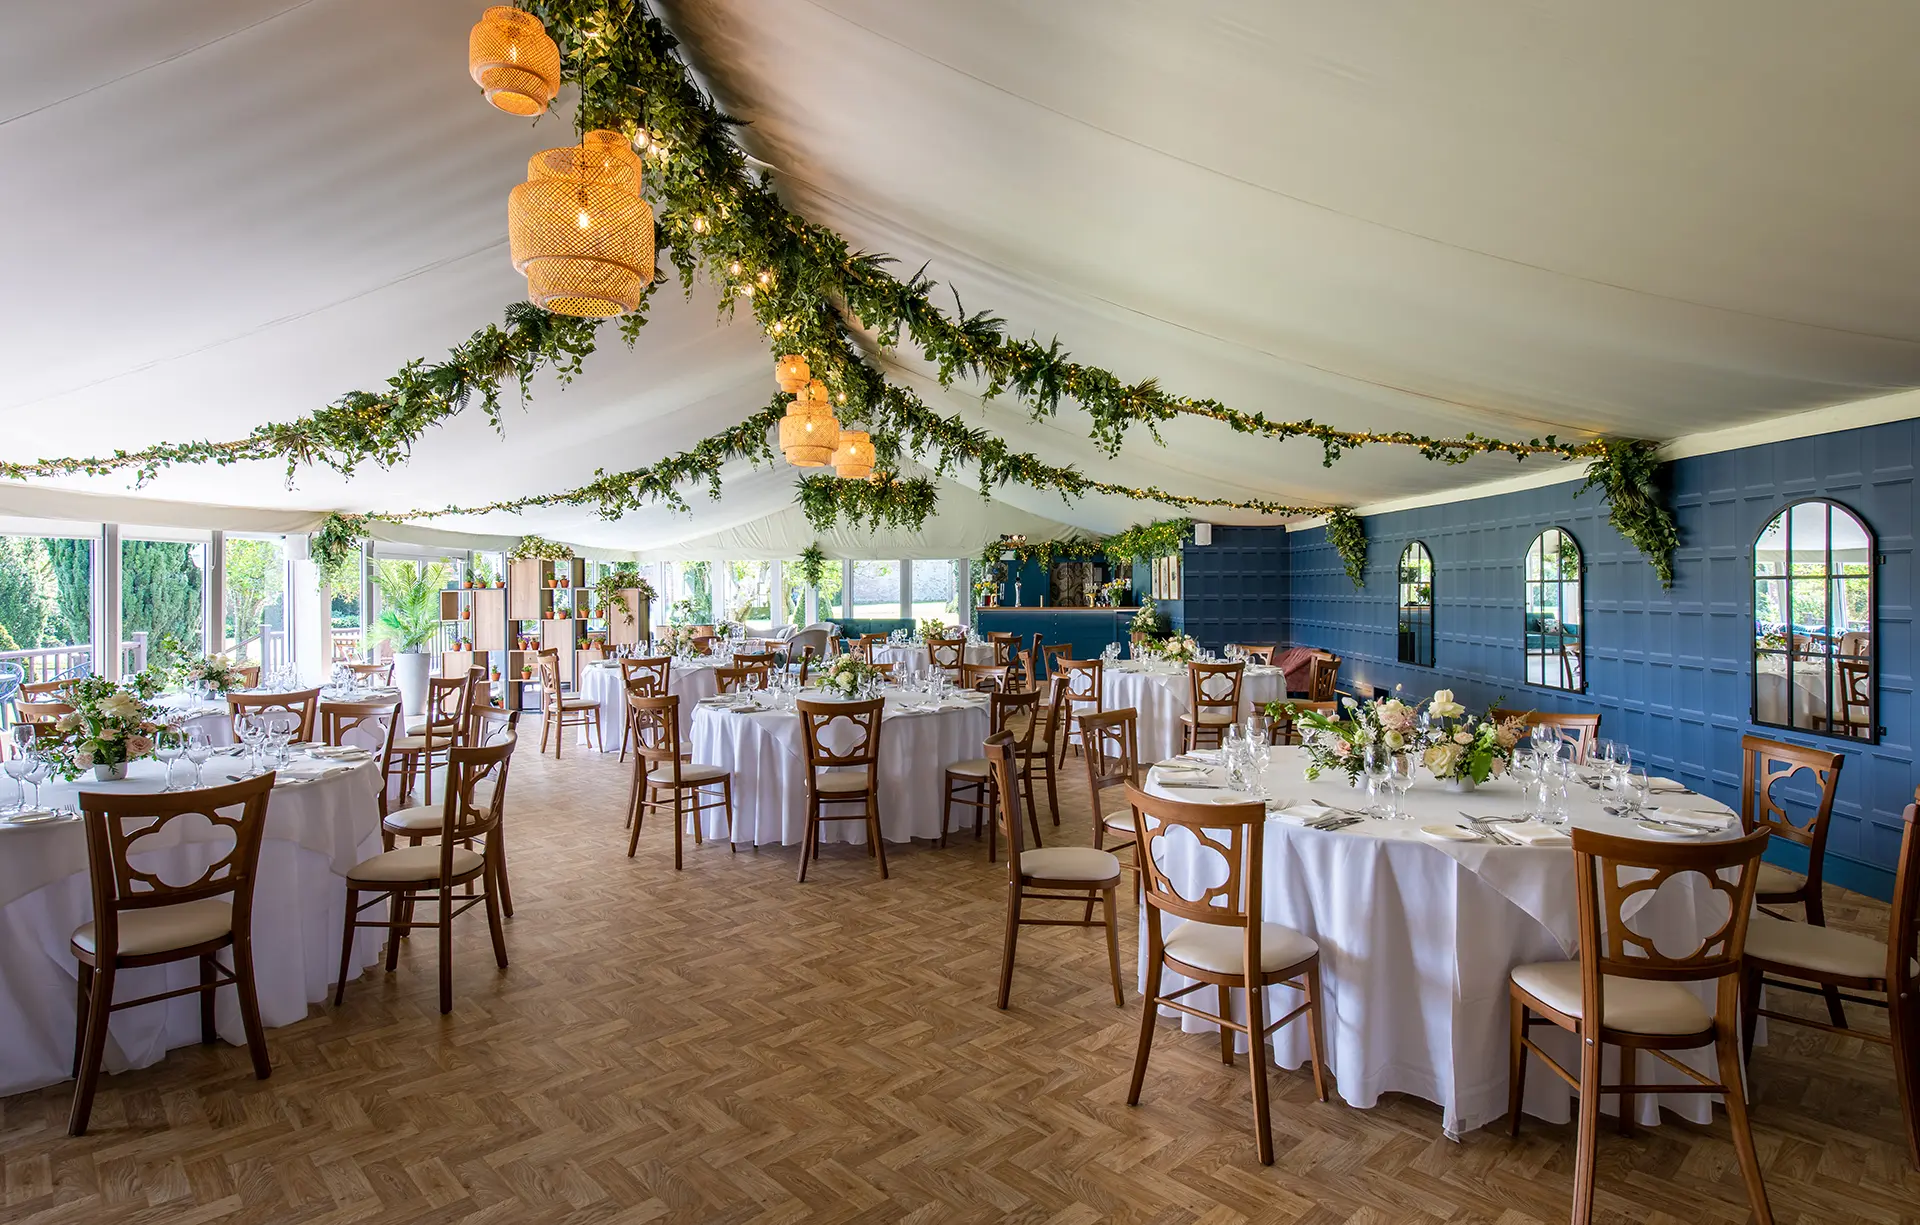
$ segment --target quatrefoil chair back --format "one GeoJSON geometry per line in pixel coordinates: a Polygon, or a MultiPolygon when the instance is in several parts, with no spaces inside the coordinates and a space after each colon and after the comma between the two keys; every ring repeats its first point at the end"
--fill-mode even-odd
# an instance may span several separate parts
{"type": "Polygon", "coordinates": [[[1127,795],[1137,836],[1134,849],[1148,940],[1142,1026],[1127,1104],[1139,1104],[1159,1010],[1163,1005],[1219,1026],[1222,1063],[1232,1064],[1235,1032],[1247,1035],[1257,1155],[1262,1164],[1273,1164],[1268,1072],[1268,1035],[1304,1014],[1308,1024],[1317,1100],[1326,1101],[1320,1004],[1319,951],[1313,938],[1262,918],[1265,814],[1263,803],[1196,804],[1155,797],[1128,783],[1127,795]],[[1189,899],[1171,880],[1166,865],[1187,853],[1218,857],[1224,870],[1221,881],[1189,899]],[[1297,1007],[1269,1024],[1267,987],[1285,985],[1305,997],[1297,1007]],[[1213,984],[1219,1011],[1216,1015],[1180,1001],[1213,984]],[[1162,974],[1168,969],[1194,982],[1170,994],[1161,993],[1162,974]],[[1232,1020],[1231,991],[1245,991],[1245,1023],[1232,1020]],[[1164,928],[1168,915],[1183,921],[1169,933],[1164,928]],[[1174,831],[1182,831],[1181,846],[1167,840],[1174,831]]]}
{"type": "Polygon", "coordinates": [[[1008,910],[997,1007],[1008,1008],[1019,928],[1023,926],[1104,926],[1106,935],[1115,1006],[1125,1006],[1118,961],[1115,894],[1121,873],[1118,859],[1108,852],[1089,847],[1026,848],[1023,839],[1023,814],[1030,823],[1033,815],[1023,809],[1013,737],[1004,731],[990,736],[983,747],[999,797],[995,819],[1008,849],[1008,910]],[[1080,919],[1027,917],[1028,903],[1062,901],[1086,907],[1080,919]],[[1095,901],[1103,903],[1103,917],[1097,924],[1091,917],[1095,901]]]}
{"type": "Polygon", "coordinates": [[[394,750],[398,728],[404,717],[400,699],[395,697],[381,701],[357,702],[326,702],[320,709],[320,739],[328,746],[341,748],[357,746],[368,750],[379,764],[381,773],[381,788],[377,805],[384,820],[391,808],[390,785],[393,780],[398,760],[394,750]]]}
{"type": "Polygon", "coordinates": [[[966,640],[964,636],[949,638],[930,637],[926,640],[929,653],[930,666],[934,671],[946,674],[952,680],[958,680],[961,667],[966,663],[965,654],[966,640]]]}
{"type": "Polygon", "coordinates": [[[1240,662],[1207,662],[1193,661],[1188,664],[1189,708],[1181,717],[1185,732],[1185,750],[1190,751],[1203,746],[1218,747],[1223,743],[1225,732],[1239,717],[1245,665],[1240,662]]]}
{"type": "Polygon", "coordinates": [[[714,669],[718,693],[765,690],[769,682],[769,668],[764,665],[723,667],[714,669]]]}
{"type": "Polygon", "coordinates": [[[542,737],[541,752],[546,752],[549,734],[553,735],[556,760],[560,759],[568,728],[585,728],[589,748],[593,748],[599,725],[599,704],[596,700],[561,694],[558,649],[547,649],[538,652],[541,681],[542,737]]]}
{"type": "Polygon", "coordinates": [[[390,658],[383,662],[349,662],[344,665],[350,673],[359,679],[371,683],[376,682],[382,685],[391,685],[395,663],[394,659],[390,658]]]}
{"type": "Polygon", "coordinates": [[[1637,1093],[1708,1092],[1722,1094],[1751,1207],[1760,1222],[1772,1221],[1746,1112],[1737,1026],[1742,964],[1760,856],[1769,835],[1764,830],[1731,840],[1691,844],[1664,843],[1573,829],[1580,960],[1518,965],[1510,975],[1509,1133],[1518,1135],[1528,1051],[1545,1062],[1579,1092],[1572,1221],[1584,1225],[1592,1216],[1600,1101],[1603,1094],[1618,1093],[1621,1129],[1631,1132],[1637,1093]],[[1727,917],[1690,952],[1671,956],[1633,926],[1634,915],[1670,879],[1702,892],[1697,908],[1715,893],[1727,917]],[[1551,1024],[1576,1036],[1580,1058],[1577,1074],[1561,1066],[1527,1035],[1530,1028],[1551,1024]],[[1650,1052],[1692,1083],[1635,1082],[1636,1062],[1641,1051],[1650,1052]],[[1716,1050],[1718,1081],[1676,1060],[1671,1053],[1711,1046],[1716,1050]],[[1620,1048],[1619,1084],[1602,1083],[1602,1054],[1608,1044],[1620,1048]],[[1707,1006],[1694,987],[1712,987],[1716,1004],[1707,1006]]]}
{"type": "Polygon", "coordinates": [[[1494,708],[1488,713],[1497,723],[1519,718],[1529,728],[1544,726],[1552,729],[1558,740],[1567,745],[1573,761],[1580,764],[1586,763],[1598,737],[1601,715],[1528,711],[1494,708]]]}
{"type": "MultiPolygon", "coordinates": [[[[952,809],[955,804],[974,809],[974,836],[979,839],[984,816],[989,833],[989,862],[994,862],[997,838],[991,817],[998,803],[988,760],[984,757],[955,762],[946,768],[940,846],[945,847],[952,809]]],[[[1005,731],[1011,735],[1018,775],[1026,775],[1024,763],[1029,755],[1038,721],[1036,717],[1040,698],[1038,691],[995,691],[989,696],[990,735],[1005,731]]],[[[1034,812],[1031,778],[1023,779],[1035,845],[1040,846],[1040,833],[1034,812]]]]}
{"type": "Polygon", "coordinates": [[[1741,1009],[1744,1053],[1750,1058],[1759,1016],[1889,1044],[1907,1134],[1910,1161],[1920,1169],[1920,816],[1915,804],[1906,805],[1887,942],[1827,927],[1788,921],[1760,913],[1750,917],[1746,945],[1741,1009]],[[1888,1034],[1848,1029],[1844,1017],[1830,1024],[1761,1007],[1761,986],[1819,994],[1866,991],[1877,993],[1878,999],[1848,993],[1837,997],[1845,1001],[1888,1010],[1888,1034]]]}
{"type": "Polygon", "coordinates": [[[1042,673],[1047,677],[1059,676],[1059,661],[1070,658],[1075,647],[1070,643],[1056,643],[1054,644],[1037,645],[1037,658],[1042,673]]]}
{"type": "MultiPolygon", "coordinates": [[[[620,663],[623,692],[628,696],[654,697],[667,695],[670,690],[671,656],[622,659],[620,663]]],[[[624,763],[632,737],[631,710],[629,706],[623,725],[619,762],[624,763]]]]}
{"type": "Polygon", "coordinates": [[[1103,660],[1097,659],[1084,661],[1061,659],[1056,661],[1056,678],[1065,685],[1065,702],[1062,713],[1064,719],[1056,747],[1060,760],[1064,762],[1068,745],[1079,743],[1078,717],[1083,713],[1104,710],[1103,681],[1103,660]]]}
{"type": "Polygon", "coordinates": [[[1082,715],[1094,846],[1119,852],[1129,849],[1135,834],[1130,803],[1125,799],[1125,788],[1138,783],[1137,710],[1131,707],[1082,715]],[[1110,849],[1104,845],[1108,835],[1123,839],[1110,849]]]}
{"type": "MultiPolygon", "coordinates": [[[[1806,848],[1809,869],[1804,877],[1770,864],[1761,865],[1755,896],[1762,907],[1802,906],[1807,923],[1825,925],[1822,891],[1824,851],[1844,755],[1749,735],[1742,737],[1743,775],[1741,801],[1742,826],[1749,832],[1765,829],[1784,841],[1806,848]],[[1797,782],[1802,788],[1811,783],[1812,792],[1795,805],[1801,819],[1795,820],[1794,797],[1775,794],[1775,788],[1790,789],[1800,774],[1810,776],[1797,782]]],[[[1836,994],[1829,995],[1829,1009],[1836,1024],[1841,1022],[1836,994]]]]}
{"type": "Polygon", "coordinates": [[[995,664],[1004,665],[1015,662],[1022,638],[1018,633],[1003,631],[991,631],[987,636],[992,655],[991,662],[995,664]]]}
{"type": "Polygon", "coordinates": [[[730,774],[722,767],[691,762],[682,756],[679,719],[680,695],[628,696],[628,725],[634,734],[635,764],[626,821],[631,830],[628,857],[635,857],[645,815],[650,811],[669,814],[673,831],[675,871],[682,869],[684,828],[691,818],[696,846],[704,841],[700,813],[713,808],[725,808],[728,849],[734,850],[730,774]],[[717,798],[706,791],[716,785],[720,790],[717,798]]]}
{"type": "Polygon", "coordinates": [[[251,664],[243,663],[236,666],[235,671],[243,689],[254,689],[260,684],[262,665],[255,663],[251,664]]]}
{"type": "Polygon", "coordinates": [[[1273,662],[1273,657],[1277,649],[1277,644],[1259,644],[1253,645],[1242,643],[1238,644],[1229,644],[1228,650],[1236,648],[1247,657],[1247,661],[1270,666],[1273,662]]]}
{"type": "Polygon", "coordinates": [[[1339,702],[1332,700],[1322,701],[1290,700],[1283,705],[1280,715],[1270,720],[1268,732],[1269,742],[1276,745],[1301,744],[1303,737],[1296,719],[1299,714],[1309,711],[1328,715],[1336,714],[1339,702]]]}
{"type": "Polygon", "coordinates": [[[960,687],[970,690],[992,692],[1011,692],[1025,687],[1021,684],[1022,669],[1019,663],[1009,664],[982,664],[962,663],[958,670],[960,687]]]}
{"type": "Polygon", "coordinates": [[[276,693],[228,693],[227,698],[230,720],[237,741],[239,737],[240,720],[248,714],[283,713],[291,715],[297,722],[294,739],[311,740],[315,733],[320,694],[320,688],[276,693]]]}
{"type": "Polygon", "coordinates": [[[415,845],[391,850],[362,861],[349,871],[340,971],[334,999],[335,1006],[342,1004],[356,929],[364,927],[386,928],[386,971],[397,970],[400,937],[418,927],[432,927],[438,931],[440,1010],[444,1015],[452,1010],[452,920],[477,904],[485,907],[497,964],[502,971],[508,966],[499,889],[502,867],[499,836],[506,800],[508,771],[517,736],[510,734],[495,744],[453,747],[448,753],[447,777],[437,844],[415,845]],[[362,912],[384,902],[389,906],[386,921],[360,918],[362,912]],[[415,906],[423,901],[433,904],[433,917],[416,923],[415,906]],[[479,891],[456,894],[454,889],[476,885],[479,891]]]}
{"type": "Polygon", "coordinates": [[[242,1025],[257,1079],[270,1076],[270,1061],[259,1013],[252,958],[251,925],[255,881],[273,776],[269,773],[223,786],[163,794],[81,792],[78,798],[85,825],[94,919],[73,932],[70,948],[78,964],[78,998],[74,1071],[77,1081],[68,1127],[73,1136],[85,1134],[98,1084],[111,1013],[176,996],[199,993],[202,1041],[216,1041],[214,991],[229,984],[236,988],[242,1025]],[[171,823],[192,814],[231,836],[232,846],[188,883],[175,885],[133,863],[136,856],[146,861],[147,846],[164,849],[176,839],[171,823]],[[124,1001],[113,999],[119,971],[183,960],[199,961],[199,984],[124,1001]],[[219,965],[217,953],[230,949],[230,968],[219,965]]]}
{"type": "Polygon", "coordinates": [[[768,671],[772,670],[776,663],[776,653],[771,651],[751,652],[742,652],[736,651],[732,657],[734,666],[741,667],[757,668],[768,671]]]}
{"type": "Polygon", "coordinates": [[[802,727],[806,756],[806,822],[797,880],[805,882],[809,860],[819,858],[821,826],[826,822],[863,821],[866,827],[868,857],[877,858],[880,877],[886,880],[888,872],[877,799],[878,769],[884,698],[855,702],[799,700],[796,705],[802,727]],[[826,809],[858,804],[862,810],[855,814],[829,814],[826,809]]]}
{"type": "Polygon", "coordinates": [[[863,633],[858,636],[857,641],[852,649],[870,663],[875,662],[874,655],[876,648],[887,644],[888,638],[887,634],[871,633],[863,633]]]}
{"type": "Polygon", "coordinates": [[[1336,699],[1338,672],[1341,661],[1339,656],[1323,653],[1314,656],[1309,665],[1307,677],[1307,698],[1311,701],[1332,701],[1336,699]]]}

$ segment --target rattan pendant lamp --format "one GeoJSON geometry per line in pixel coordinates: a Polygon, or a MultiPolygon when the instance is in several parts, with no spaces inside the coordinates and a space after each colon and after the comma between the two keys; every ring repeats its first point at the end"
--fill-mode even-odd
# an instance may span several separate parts
{"type": "Polygon", "coordinates": [[[779,445],[789,463],[797,467],[824,467],[831,463],[840,441],[841,431],[828,399],[826,385],[818,379],[810,381],[789,406],[779,428],[779,445]]]}
{"type": "Polygon", "coordinates": [[[488,8],[469,34],[469,74],[482,88],[487,102],[504,112],[525,118],[542,114],[552,102],[560,86],[561,67],[559,49],[536,16],[509,5],[488,8]]]}
{"type": "Polygon", "coordinates": [[[527,182],[514,188],[509,198],[509,234],[512,265],[528,279],[529,301],[555,313],[583,317],[608,317],[634,310],[654,273],[654,230],[652,210],[641,196],[641,162],[618,132],[589,132],[579,145],[543,151],[530,158],[527,182]]]}

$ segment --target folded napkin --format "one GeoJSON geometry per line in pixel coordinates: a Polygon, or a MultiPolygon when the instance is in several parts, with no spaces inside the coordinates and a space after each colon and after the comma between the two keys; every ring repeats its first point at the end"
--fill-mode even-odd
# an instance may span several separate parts
{"type": "Polygon", "coordinates": [[[1571,847],[1571,837],[1562,830],[1530,820],[1510,823],[1493,823],[1500,832],[1527,846],[1542,847],[1571,847]]]}
{"type": "Polygon", "coordinates": [[[1667,806],[1645,808],[1640,815],[1647,818],[1698,828],[1704,832],[1717,832],[1726,830],[1737,818],[1725,813],[1667,806]]]}
{"type": "Polygon", "coordinates": [[[283,780],[310,781],[326,777],[352,769],[351,763],[316,761],[292,761],[276,769],[276,777],[283,780]]]}
{"type": "Polygon", "coordinates": [[[1309,801],[1278,808],[1270,807],[1267,814],[1268,818],[1291,825],[1303,826],[1341,815],[1334,810],[1309,801]]]}

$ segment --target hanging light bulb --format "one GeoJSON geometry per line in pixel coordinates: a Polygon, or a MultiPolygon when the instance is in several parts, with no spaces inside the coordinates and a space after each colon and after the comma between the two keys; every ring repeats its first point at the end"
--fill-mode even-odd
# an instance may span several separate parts
{"type": "Polygon", "coordinates": [[[654,274],[653,216],[641,194],[637,159],[617,153],[617,133],[592,133],[594,137],[614,136],[614,144],[602,138],[536,154],[529,162],[527,182],[514,188],[509,198],[509,237],[513,267],[528,277],[529,300],[555,313],[583,317],[607,317],[633,310],[654,274]]]}
{"type": "Polygon", "coordinates": [[[831,463],[840,440],[840,428],[827,397],[824,383],[813,379],[790,405],[780,424],[779,444],[788,462],[797,467],[823,467],[831,463]]]}
{"type": "Polygon", "coordinates": [[[807,388],[810,377],[810,369],[804,356],[797,354],[788,354],[780,357],[776,363],[776,379],[781,391],[788,394],[797,395],[807,388]]]}
{"type": "Polygon", "coordinates": [[[840,441],[831,460],[838,477],[845,479],[862,479],[872,475],[874,454],[869,433],[863,430],[844,430],[840,431],[840,441]]]}
{"type": "Polygon", "coordinates": [[[469,34],[469,73],[491,105],[507,113],[528,118],[544,113],[559,90],[561,69],[559,49],[536,16],[511,6],[489,7],[469,34]]]}

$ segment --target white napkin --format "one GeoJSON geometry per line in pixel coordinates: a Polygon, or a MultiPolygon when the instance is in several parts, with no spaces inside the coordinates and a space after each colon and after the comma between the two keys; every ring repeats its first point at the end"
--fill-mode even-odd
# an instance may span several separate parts
{"type": "Polygon", "coordinates": [[[1508,823],[1494,823],[1500,831],[1527,846],[1542,847],[1571,847],[1571,837],[1561,830],[1531,820],[1508,823]]]}
{"type": "Polygon", "coordinates": [[[1335,810],[1307,801],[1276,809],[1270,808],[1268,812],[1269,819],[1280,821],[1287,824],[1301,826],[1320,821],[1336,815],[1335,810]]]}

